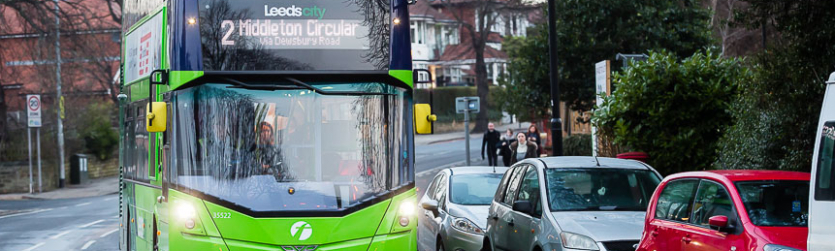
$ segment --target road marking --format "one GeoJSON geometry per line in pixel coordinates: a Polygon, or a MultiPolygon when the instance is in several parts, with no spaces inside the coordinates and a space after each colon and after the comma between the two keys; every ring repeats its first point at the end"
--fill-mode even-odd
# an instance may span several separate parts
{"type": "Polygon", "coordinates": [[[82,203],[75,205],[77,207],[91,204],[91,202],[84,202],[86,203],[82,203]]]}
{"type": "Polygon", "coordinates": [[[85,250],[90,247],[90,246],[96,242],[95,240],[90,240],[92,241],[88,241],[85,245],[83,245],[81,249],[84,250],[85,250]]]}
{"type": "Polygon", "coordinates": [[[56,235],[50,237],[50,239],[56,239],[71,232],[73,230],[67,230],[65,231],[60,233],[56,235]]]}
{"type": "Polygon", "coordinates": [[[92,222],[81,226],[78,228],[85,228],[96,224],[105,221],[103,220],[99,220],[92,222]]]}
{"type": "Polygon", "coordinates": [[[36,244],[33,246],[27,249],[21,251],[31,251],[45,244],[45,242],[41,242],[41,243],[36,244]]]}
{"type": "Polygon", "coordinates": [[[104,199],[104,201],[108,201],[116,199],[118,197],[110,197],[112,198],[108,198],[104,199]]]}
{"type": "Polygon", "coordinates": [[[102,238],[107,236],[119,230],[118,228],[114,229],[113,229],[99,236],[99,238],[102,238]]]}
{"type": "Polygon", "coordinates": [[[61,210],[69,208],[66,206],[61,207],[57,208],[57,209],[61,210]]]}
{"type": "Polygon", "coordinates": [[[34,211],[22,213],[9,215],[4,216],[0,216],[0,219],[16,216],[19,216],[33,214],[41,212],[49,211],[53,209],[40,209],[34,211]]]}

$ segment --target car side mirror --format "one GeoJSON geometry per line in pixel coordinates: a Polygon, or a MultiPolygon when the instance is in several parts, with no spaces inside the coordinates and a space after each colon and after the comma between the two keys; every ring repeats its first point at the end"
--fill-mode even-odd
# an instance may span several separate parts
{"type": "Polygon", "coordinates": [[[521,200],[519,201],[515,201],[512,206],[512,210],[528,214],[532,214],[532,206],[529,200],[521,200]]]}
{"type": "Polygon", "coordinates": [[[421,202],[420,206],[426,210],[427,210],[435,212],[438,208],[438,202],[434,200],[428,200],[421,202]]]}
{"type": "Polygon", "coordinates": [[[727,216],[721,215],[717,215],[709,218],[709,226],[712,228],[717,229],[721,231],[728,229],[729,224],[729,220],[727,216]]]}

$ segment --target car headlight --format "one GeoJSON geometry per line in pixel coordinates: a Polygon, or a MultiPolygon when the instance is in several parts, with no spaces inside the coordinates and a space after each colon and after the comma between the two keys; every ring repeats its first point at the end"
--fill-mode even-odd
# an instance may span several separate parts
{"type": "Polygon", "coordinates": [[[768,244],[764,246],[763,251],[800,251],[802,250],[794,248],[778,245],[772,244],[768,244]]]}
{"type": "Polygon", "coordinates": [[[568,232],[561,232],[560,235],[562,241],[562,245],[566,248],[578,249],[587,250],[599,250],[599,249],[596,243],[592,238],[582,235],[574,233],[568,232]]]}
{"type": "Polygon", "coordinates": [[[455,218],[454,217],[452,226],[456,229],[467,233],[482,235],[483,234],[483,230],[474,223],[471,221],[465,218],[455,218]]]}

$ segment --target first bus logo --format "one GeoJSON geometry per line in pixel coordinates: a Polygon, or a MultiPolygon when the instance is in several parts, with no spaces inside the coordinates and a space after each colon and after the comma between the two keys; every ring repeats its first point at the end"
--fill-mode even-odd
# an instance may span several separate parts
{"type": "Polygon", "coordinates": [[[291,236],[292,236],[300,241],[303,241],[309,239],[312,234],[312,228],[310,224],[304,221],[300,221],[295,223],[291,226],[290,232],[291,236]]]}

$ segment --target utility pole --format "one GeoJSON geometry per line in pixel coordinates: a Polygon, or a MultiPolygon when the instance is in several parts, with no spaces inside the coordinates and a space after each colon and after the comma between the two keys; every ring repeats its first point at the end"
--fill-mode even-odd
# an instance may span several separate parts
{"type": "Polygon", "coordinates": [[[550,122],[552,139],[553,155],[556,156],[563,156],[562,127],[562,122],[560,118],[560,108],[559,110],[560,100],[559,96],[560,94],[559,83],[558,76],[559,78],[557,59],[557,46],[556,19],[555,0],[548,0],[549,44],[550,66],[551,101],[552,115],[550,122]]]}
{"type": "Polygon", "coordinates": [[[470,142],[469,115],[469,110],[468,108],[464,114],[465,130],[465,149],[466,155],[465,153],[466,160],[465,162],[467,167],[471,165],[470,152],[470,142]]]}
{"type": "Polygon", "coordinates": [[[53,0],[54,4],[54,10],[56,29],[55,47],[56,57],[56,95],[55,100],[58,111],[56,112],[57,118],[57,130],[59,154],[59,188],[64,186],[65,180],[64,145],[64,140],[61,107],[62,94],[61,87],[61,65],[60,36],[60,9],[58,0],[53,0]]]}

